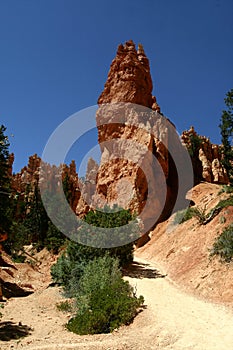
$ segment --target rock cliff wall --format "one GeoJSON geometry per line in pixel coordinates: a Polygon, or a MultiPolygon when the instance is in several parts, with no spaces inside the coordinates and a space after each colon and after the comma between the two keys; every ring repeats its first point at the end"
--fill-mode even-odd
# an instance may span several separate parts
{"type": "Polygon", "coordinates": [[[127,208],[141,215],[141,219],[148,230],[159,221],[163,220],[169,216],[173,208],[177,198],[178,184],[177,171],[170,153],[169,149],[174,141],[179,143],[174,126],[170,121],[159,113],[160,109],[152,92],[153,87],[150,72],[149,62],[141,44],[136,51],[135,45],[131,40],[118,47],[116,56],[111,65],[106,84],[98,100],[99,108],[96,114],[96,119],[98,131],[98,140],[102,154],[100,165],[96,177],[96,189],[90,200],[89,207],[102,207],[106,204],[110,205],[117,204],[122,207],[127,208]]]}
{"type": "Polygon", "coordinates": [[[201,181],[205,181],[211,183],[224,184],[228,184],[228,177],[225,168],[222,166],[221,161],[222,159],[221,146],[211,143],[209,138],[197,134],[192,126],[188,131],[184,131],[181,136],[182,141],[189,151],[192,159],[194,169],[195,179],[196,184],[201,181]]]}
{"type": "Polygon", "coordinates": [[[57,183],[57,174],[62,171],[63,186],[66,186],[66,189],[69,194],[69,202],[73,210],[75,211],[77,205],[80,197],[80,192],[78,182],[78,176],[76,172],[76,166],[74,161],[71,162],[70,165],[62,165],[58,167],[47,164],[43,169],[43,174],[40,173],[41,158],[37,154],[33,154],[35,155],[29,157],[28,165],[22,168],[20,172],[12,175],[12,189],[13,193],[17,194],[18,198],[18,202],[22,201],[29,202],[33,196],[35,191],[36,186],[38,189],[39,180],[47,184],[49,182],[51,188],[48,190],[52,190],[53,184],[57,183]]]}

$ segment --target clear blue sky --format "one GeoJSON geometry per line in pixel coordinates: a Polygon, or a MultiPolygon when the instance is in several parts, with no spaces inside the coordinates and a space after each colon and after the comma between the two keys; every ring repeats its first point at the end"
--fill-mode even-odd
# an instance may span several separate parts
{"type": "MultiPolygon", "coordinates": [[[[136,43],[141,42],[150,61],[154,92],[164,114],[175,123],[179,132],[193,125],[200,134],[208,136],[215,144],[220,142],[219,130],[218,126],[226,92],[233,86],[233,0],[120,0],[116,1],[106,0],[91,1],[67,0],[0,0],[0,122],[6,126],[11,145],[10,149],[16,156],[14,170],[17,171],[27,163],[28,156],[36,153],[40,155],[49,136],[62,121],[79,110],[95,104],[103,88],[111,62],[115,55],[118,44],[133,39],[136,43]]],[[[87,143],[93,146],[96,139],[93,133],[77,145],[80,151],[76,158],[78,163],[88,150],[87,143]]]]}

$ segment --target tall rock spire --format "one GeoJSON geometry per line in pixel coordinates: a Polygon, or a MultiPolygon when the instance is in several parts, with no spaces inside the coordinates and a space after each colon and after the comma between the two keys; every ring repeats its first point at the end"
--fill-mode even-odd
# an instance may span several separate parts
{"type": "Polygon", "coordinates": [[[108,103],[127,102],[138,104],[147,107],[155,109],[155,104],[156,99],[152,95],[153,86],[150,71],[149,61],[145,54],[143,47],[140,43],[138,46],[138,50],[136,50],[134,42],[130,40],[123,45],[119,45],[115,59],[112,62],[105,87],[98,100],[98,104],[108,103]]]}
{"type": "MultiPolygon", "coordinates": [[[[169,145],[174,143],[174,138],[178,138],[173,125],[166,118],[159,114],[159,107],[156,102],[156,98],[152,94],[153,87],[150,72],[149,61],[145,54],[143,47],[140,43],[137,50],[133,41],[128,41],[123,45],[119,45],[116,57],[112,62],[105,87],[98,100],[99,107],[96,113],[96,119],[98,131],[98,140],[102,154],[100,164],[95,175],[96,188],[94,192],[87,187],[83,189],[87,198],[91,197],[89,201],[89,208],[103,208],[105,204],[112,206],[116,204],[120,207],[128,209],[137,214],[143,225],[143,234],[140,244],[149,238],[147,233],[157,222],[169,217],[176,202],[177,196],[178,184],[176,168],[169,154],[169,145]]],[[[176,148],[179,156],[181,148],[176,148]]]]}

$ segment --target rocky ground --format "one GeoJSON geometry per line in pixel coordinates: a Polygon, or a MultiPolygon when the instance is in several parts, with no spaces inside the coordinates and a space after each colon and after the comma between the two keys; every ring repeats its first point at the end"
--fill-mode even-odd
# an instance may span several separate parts
{"type": "Polygon", "coordinates": [[[136,288],[138,295],[144,295],[146,308],[139,314],[130,326],[121,328],[112,334],[88,336],[78,336],[67,331],[64,326],[70,315],[57,310],[55,304],[63,299],[58,287],[50,287],[25,297],[10,299],[5,307],[0,332],[2,350],[11,349],[23,349],[27,350],[40,349],[96,349],[114,350],[133,349],[185,349],[222,350],[231,348],[233,341],[233,334],[232,330],[233,318],[233,311],[220,305],[214,305],[181,292],[170,280],[159,273],[156,266],[136,257],[134,269],[125,277],[136,288]],[[26,334],[26,338],[14,339],[18,334],[26,334]]]}
{"type": "MultiPolygon", "coordinates": [[[[233,264],[221,263],[218,258],[214,258],[210,259],[210,251],[216,238],[220,235],[224,228],[233,223],[233,206],[226,207],[206,225],[200,225],[197,219],[193,218],[177,226],[173,227],[173,220],[171,219],[158,225],[155,230],[151,233],[151,240],[143,247],[136,252],[142,258],[154,262],[163,268],[171,279],[177,283],[184,291],[189,292],[210,301],[233,305],[233,264]]],[[[205,183],[201,183],[192,189],[188,195],[199,209],[206,209],[206,214],[218,204],[220,200],[226,199],[229,195],[225,193],[219,194],[221,186],[215,184],[205,183]]]]}
{"type": "MultiPolygon", "coordinates": [[[[0,346],[1,350],[12,349],[24,349],[28,350],[39,349],[106,349],[117,350],[165,349],[180,350],[186,349],[209,350],[223,350],[232,348],[233,340],[233,297],[232,293],[233,269],[232,264],[221,264],[217,258],[209,260],[209,251],[216,237],[226,225],[232,222],[232,207],[228,207],[216,216],[211,222],[204,226],[197,223],[194,218],[170,231],[171,221],[160,224],[151,234],[151,241],[145,246],[136,251],[134,264],[126,273],[125,277],[135,288],[138,295],[143,295],[145,299],[145,307],[139,314],[131,325],[122,327],[111,334],[88,336],[78,336],[66,330],[65,325],[71,315],[57,310],[56,304],[63,299],[61,291],[58,287],[50,286],[50,267],[56,259],[45,251],[39,252],[29,264],[16,264],[6,267],[1,273],[1,278],[11,283],[17,283],[24,291],[33,292],[27,296],[10,298],[4,303],[5,307],[1,311],[3,315],[0,325],[0,346]]],[[[193,188],[193,199],[196,205],[206,205],[208,210],[215,206],[226,194],[218,195],[219,186],[203,183],[193,188]]],[[[11,265],[12,261],[8,260],[7,264],[11,265]]]]}

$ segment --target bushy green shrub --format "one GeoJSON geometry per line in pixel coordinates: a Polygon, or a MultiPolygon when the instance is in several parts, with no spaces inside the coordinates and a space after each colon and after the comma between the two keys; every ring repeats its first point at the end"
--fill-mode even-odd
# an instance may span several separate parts
{"type": "Polygon", "coordinates": [[[226,222],[226,218],[222,215],[221,217],[220,215],[219,222],[220,224],[224,224],[226,222]]]}
{"type": "Polygon", "coordinates": [[[58,310],[64,312],[71,312],[73,309],[72,303],[70,301],[66,300],[56,304],[58,310]]]}
{"type": "Polygon", "coordinates": [[[229,185],[223,185],[221,189],[218,193],[218,195],[222,194],[223,193],[233,193],[233,186],[229,185]]]}
{"type": "Polygon", "coordinates": [[[77,315],[68,322],[67,327],[69,330],[79,334],[87,334],[106,333],[111,332],[121,325],[130,323],[137,313],[144,300],[141,295],[138,299],[134,294],[133,289],[128,282],[124,281],[121,276],[121,272],[118,266],[118,261],[108,255],[100,258],[96,258],[85,266],[82,277],[79,282],[79,288],[73,292],[77,301],[77,315]]]}
{"type": "Polygon", "coordinates": [[[58,253],[60,248],[64,245],[66,238],[56,227],[50,220],[48,223],[48,229],[45,241],[45,245],[48,250],[54,252],[52,253],[57,254],[58,253]]]}
{"type": "Polygon", "coordinates": [[[174,218],[173,223],[176,224],[180,224],[186,221],[192,219],[190,218],[195,217],[198,221],[200,224],[204,224],[208,218],[211,213],[211,211],[208,216],[206,213],[206,208],[192,207],[189,208],[184,210],[182,210],[177,212],[174,218]]]}
{"type": "Polygon", "coordinates": [[[221,162],[223,165],[226,171],[231,185],[233,185],[233,165],[232,161],[233,157],[232,138],[233,134],[233,89],[232,89],[228,91],[228,92],[225,99],[224,99],[227,109],[222,111],[221,119],[219,127],[220,127],[221,132],[222,152],[223,156],[221,162]]]}
{"type": "MultiPolygon", "coordinates": [[[[96,257],[104,257],[108,252],[110,256],[118,258],[120,266],[124,266],[125,265],[133,260],[133,243],[128,244],[111,248],[96,248],[91,246],[85,245],[70,241],[67,246],[66,250],[58,260],[56,264],[52,266],[51,271],[52,277],[55,282],[63,286],[68,294],[70,294],[73,284],[78,286],[78,282],[83,272],[85,265],[96,257]]],[[[96,211],[95,212],[91,211],[86,215],[85,220],[90,225],[94,224],[93,230],[97,231],[98,227],[97,225],[108,228],[114,226],[118,227],[126,224],[133,218],[129,211],[123,210],[118,212],[112,213],[96,211]]],[[[79,229],[83,235],[88,235],[87,228],[85,224],[79,229]]],[[[132,227],[133,232],[137,232],[137,227],[132,227]]]]}
{"type": "Polygon", "coordinates": [[[229,206],[233,206],[233,196],[232,194],[229,198],[222,200],[217,204],[215,208],[221,208],[221,209],[229,206]]]}
{"type": "Polygon", "coordinates": [[[205,206],[204,208],[199,208],[197,207],[192,209],[194,210],[193,212],[193,216],[197,219],[200,224],[204,224],[208,217],[207,212],[206,214],[206,210],[205,206]]]}
{"type": "Polygon", "coordinates": [[[63,286],[68,295],[72,296],[71,290],[72,290],[71,286],[76,285],[78,286],[79,280],[83,273],[84,268],[90,260],[91,261],[97,257],[103,257],[109,252],[110,256],[118,258],[120,262],[120,266],[122,266],[126,263],[132,261],[133,257],[132,253],[132,249],[130,246],[130,253],[129,251],[129,247],[118,247],[109,249],[89,247],[72,241],[70,241],[67,246],[65,251],[58,259],[56,264],[51,267],[51,274],[54,281],[59,284],[63,286]]]}
{"type": "Polygon", "coordinates": [[[192,218],[196,213],[196,209],[191,207],[188,208],[183,210],[178,211],[175,215],[173,222],[175,224],[180,224],[192,218]]]}
{"type": "Polygon", "coordinates": [[[30,244],[31,240],[31,235],[30,231],[26,226],[24,223],[20,223],[12,222],[11,232],[8,236],[8,240],[4,242],[4,248],[7,253],[11,255],[13,259],[17,259],[19,257],[20,253],[22,250],[24,245],[26,245],[30,244]]]}
{"type": "Polygon", "coordinates": [[[190,143],[187,148],[189,153],[191,157],[193,157],[197,156],[198,152],[202,142],[201,138],[196,134],[191,134],[190,137],[190,143]]]}
{"type": "Polygon", "coordinates": [[[224,230],[221,235],[217,238],[210,253],[211,256],[215,255],[219,255],[224,261],[229,262],[233,259],[233,223],[226,228],[224,230]]]}
{"type": "Polygon", "coordinates": [[[73,240],[77,241],[89,246],[102,248],[115,247],[119,247],[118,249],[113,248],[119,252],[117,254],[120,259],[122,264],[125,264],[131,260],[132,260],[133,243],[126,244],[129,242],[135,242],[139,237],[139,225],[134,216],[130,212],[129,210],[122,209],[115,205],[113,208],[106,206],[101,210],[92,210],[84,217],[84,221],[73,238],[73,240]]]}
{"type": "Polygon", "coordinates": [[[103,256],[105,254],[105,250],[86,246],[72,241],[69,242],[65,251],[58,259],[56,264],[51,267],[51,274],[54,281],[59,284],[63,286],[65,290],[69,295],[71,290],[71,286],[77,283],[77,284],[83,272],[85,265],[90,261],[97,257],[103,256]]]}
{"type": "Polygon", "coordinates": [[[207,224],[209,222],[224,208],[228,207],[229,206],[233,206],[233,196],[230,196],[229,198],[222,200],[212,209],[211,209],[209,213],[206,213],[206,208],[193,207],[183,210],[177,212],[173,220],[173,224],[180,224],[192,218],[193,217],[195,217],[201,225],[207,224]]]}

